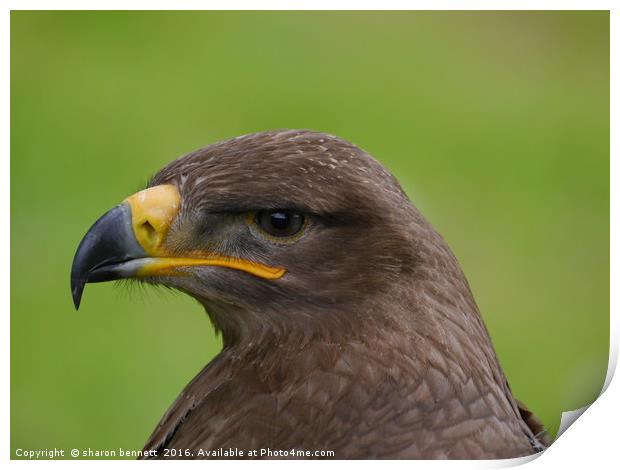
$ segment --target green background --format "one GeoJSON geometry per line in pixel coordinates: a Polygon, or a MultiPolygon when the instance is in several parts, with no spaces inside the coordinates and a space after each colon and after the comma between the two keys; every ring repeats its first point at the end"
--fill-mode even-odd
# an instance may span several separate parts
{"type": "Polygon", "coordinates": [[[151,288],[134,290],[109,284],[87,285],[80,313],[74,312],[69,289],[69,272],[73,254],[83,234],[99,215],[136,190],[163,165],[179,155],[224,138],[272,128],[311,128],[339,135],[368,150],[395,173],[414,202],[449,242],[466,272],[513,390],[556,432],[562,411],[582,407],[597,397],[606,373],[609,337],[609,16],[607,12],[333,13],[155,12],[12,12],[11,27],[11,448],[20,448],[139,448],[183,387],[221,347],[199,305],[185,296],[151,288]]]}

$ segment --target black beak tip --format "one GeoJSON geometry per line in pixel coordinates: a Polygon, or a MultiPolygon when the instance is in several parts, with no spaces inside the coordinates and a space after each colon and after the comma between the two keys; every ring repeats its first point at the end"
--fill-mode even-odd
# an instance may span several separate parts
{"type": "Polygon", "coordinates": [[[129,276],[128,272],[117,269],[117,265],[129,260],[146,257],[146,253],[142,247],[135,238],[133,231],[131,209],[128,204],[122,203],[107,212],[96,221],[80,242],[74,257],[71,269],[71,292],[74,305],[78,311],[86,282],[100,282],[113,280],[129,276]]]}
{"type": "Polygon", "coordinates": [[[71,289],[73,302],[75,307],[76,311],[80,309],[79,308],[85,284],[85,281],[81,279],[71,279],[71,289]]]}

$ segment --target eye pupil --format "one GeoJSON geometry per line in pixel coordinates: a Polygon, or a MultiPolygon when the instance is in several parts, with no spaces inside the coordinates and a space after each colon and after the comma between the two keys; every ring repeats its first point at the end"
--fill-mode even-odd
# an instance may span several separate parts
{"type": "Polygon", "coordinates": [[[291,217],[289,213],[285,212],[272,212],[270,215],[270,224],[278,230],[285,230],[291,223],[291,217]]]}
{"type": "Polygon", "coordinates": [[[257,214],[257,223],[264,231],[273,236],[280,237],[290,237],[298,233],[303,228],[304,222],[304,216],[298,213],[286,210],[272,210],[268,211],[262,211],[257,214]]]}

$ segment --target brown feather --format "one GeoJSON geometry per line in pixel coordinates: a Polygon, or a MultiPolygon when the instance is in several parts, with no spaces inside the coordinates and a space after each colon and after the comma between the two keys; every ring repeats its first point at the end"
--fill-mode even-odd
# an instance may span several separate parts
{"type": "Polygon", "coordinates": [[[457,261],[445,242],[410,202],[391,174],[367,153],[336,137],[309,131],[277,131],[246,136],[215,144],[176,160],[155,176],[151,184],[176,183],[183,196],[182,210],[168,242],[173,249],[193,248],[198,242],[196,225],[204,214],[289,206],[314,214],[322,221],[309,236],[290,246],[282,246],[268,253],[249,247],[218,245],[219,249],[241,250],[246,257],[287,267],[287,275],[277,282],[258,281],[243,273],[221,271],[211,277],[166,279],[166,283],[196,297],[205,307],[224,340],[224,349],[183,391],[156,428],[144,449],[184,449],[265,449],[332,450],[335,458],[446,458],[465,459],[517,457],[532,454],[550,444],[541,423],[512,396],[468,284],[457,261]]]}

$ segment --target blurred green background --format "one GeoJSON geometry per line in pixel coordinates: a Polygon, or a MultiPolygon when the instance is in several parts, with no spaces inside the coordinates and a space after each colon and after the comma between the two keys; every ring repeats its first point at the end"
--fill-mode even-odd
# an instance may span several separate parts
{"type": "Polygon", "coordinates": [[[12,12],[11,27],[11,448],[20,448],[139,448],[182,388],[219,350],[220,343],[199,304],[184,296],[154,289],[132,291],[112,284],[87,285],[80,313],[74,312],[69,289],[69,269],[78,242],[97,216],[136,190],[163,165],[179,155],[224,138],[272,128],[311,128],[339,135],[369,151],[395,173],[414,202],[446,238],[464,267],[515,395],[528,404],[555,433],[563,410],[579,408],[596,399],[607,368],[609,330],[609,17],[608,12],[319,13],[235,12],[12,12]]]}

